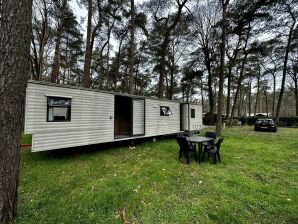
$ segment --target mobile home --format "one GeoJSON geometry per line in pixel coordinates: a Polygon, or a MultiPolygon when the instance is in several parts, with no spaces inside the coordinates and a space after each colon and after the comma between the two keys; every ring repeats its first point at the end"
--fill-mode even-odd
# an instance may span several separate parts
{"type": "Polygon", "coordinates": [[[32,134],[32,152],[65,148],[132,139],[165,135],[173,134],[183,131],[199,130],[202,125],[202,106],[195,104],[187,104],[174,101],[118,93],[98,90],[47,83],[35,81],[29,81],[26,94],[25,121],[25,134],[32,134]]]}

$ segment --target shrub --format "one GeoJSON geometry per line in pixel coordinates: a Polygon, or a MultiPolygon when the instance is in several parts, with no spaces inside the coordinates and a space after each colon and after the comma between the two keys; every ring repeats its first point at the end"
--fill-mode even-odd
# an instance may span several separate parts
{"type": "MultiPolygon", "coordinates": [[[[279,122],[278,121],[277,126],[282,127],[298,127],[298,117],[280,117],[279,122]]],[[[240,123],[243,125],[254,125],[257,119],[260,119],[257,117],[243,117],[238,120],[242,122],[240,123]]],[[[269,116],[269,118],[274,120],[274,118],[270,118],[269,116]]]]}

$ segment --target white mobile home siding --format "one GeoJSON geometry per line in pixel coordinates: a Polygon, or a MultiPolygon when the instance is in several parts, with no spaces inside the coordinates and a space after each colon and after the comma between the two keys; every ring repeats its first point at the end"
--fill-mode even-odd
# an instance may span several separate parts
{"type": "Polygon", "coordinates": [[[144,135],[145,129],[145,100],[143,99],[133,99],[133,135],[144,135]]]}
{"type": "Polygon", "coordinates": [[[202,106],[197,105],[193,104],[190,104],[189,107],[190,112],[189,110],[190,117],[189,115],[190,121],[190,128],[191,132],[193,130],[200,130],[202,127],[202,106]],[[191,109],[194,109],[195,111],[195,118],[191,118],[191,109]]]}
{"type": "Polygon", "coordinates": [[[202,106],[195,104],[188,104],[186,103],[181,105],[182,115],[181,114],[182,123],[182,127],[181,129],[186,131],[187,130],[191,131],[196,130],[200,130],[202,127],[202,106]],[[191,109],[194,109],[195,111],[195,118],[191,118],[191,109]],[[189,121],[188,119],[189,117],[189,121]]]}
{"type": "Polygon", "coordinates": [[[146,135],[145,137],[161,135],[171,134],[176,133],[180,131],[180,103],[177,102],[165,101],[149,99],[146,99],[146,125],[145,129],[146,131],[146,135]],[[168,116],[161,116],[160,113],[160,106],[169,106],[170,110],[172,111],[172,115],[168,116]]]}
{"type": "Polygon", "coordinates": [[[102,142],[109,142],[114,140],[114,95],[106,93],[84,90],[58,87],[46,85],[41,85],[32,83],[28,83],[26,100],[25,119],[25,133],[29,133],[32,134],[32,151],[40,151],[84,145],[94,144],[102,142]],[[71,108],[71,122],[47,122],[47,96],[54,96],[70,98],[72,99],[71,108]]]}
{"type": "MultiPolygon", "coordinates": [[[[26,100],[25,119],[25,133],[32,134],[32,151],[41,151],[72,147],[131,139],[163,135],[174,134],[180,131],[180,103],[172,101],[148,98],[126,95],[133,98],[132,127],[132,134],[137,136],[116,139],[114,134],[115,96],[116,93],[83,89],[72,87],[64,87],[54,84],[47,84],[33,81],[28,83],[26,100]],[[71,121],[51,122],[47,122],[47,96],[71,98],[71,121]],[[172,113],[170,116],[161,116],[160,111],[160,106],[165,106],[169,107],[172,113]],[[144,119],[145,121],[145,135],[144,132],[144,119]]],[[[189,109],[196,108],[196,117],[190,120],[191,129],[196,130],[202,125],[202,110],[200,105],[190,105],[189,109]]],[[[189,115],[187,113],[182,116],[189,115]]]]}

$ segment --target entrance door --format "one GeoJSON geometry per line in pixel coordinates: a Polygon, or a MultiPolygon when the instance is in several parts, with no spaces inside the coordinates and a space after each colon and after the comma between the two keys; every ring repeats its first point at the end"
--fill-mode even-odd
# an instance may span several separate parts
{"type": "Polygon", "coordinates": [[[133,110],[132,129],[132,135],[134,136],[138,136],[145,135],[145,99],[141,99],[133,98],[132,101],[133,110]]]}
{"type": "Polygon", "coordinates": [[[115,95],[115,111],[114,118],[115,116],[114,123],[114,129],[115,139],[123,138],[127,138],[131,137],[131,133],[132,125],[131,127],[132,113],[132,102],[130,97],[115,95]]]}

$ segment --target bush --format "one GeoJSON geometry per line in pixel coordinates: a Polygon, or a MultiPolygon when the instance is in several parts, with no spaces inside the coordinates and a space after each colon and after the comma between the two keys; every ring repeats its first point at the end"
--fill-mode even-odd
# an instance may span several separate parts
{"type": "MultiPolygon", "coordinates": [[[[282,127],[298,127],[298,117],[280,117],[279,122],[278,121],[277,126],[282,127]]],[[[261,119],[258,117],[243,117],[238,120],[241,121],[241,125],[254,125],[256,121],[256,120],[261,119]]],[[[274,118],[270,118],[269,116],[269,119],[273,119],[274,121],[274,118]]]]}
{"type": "MultiPolygon", "coordinates": [[[[232,126],[239,126],[238,121],[239,123],[240,119],[233,119],[232,122],[232,126]]],[[[223,122],[227,124],[225,125],[229,125],[230,121],[229,120],[224,120],[223,122]]],[[[241,125],[244,125],[242,123],[241,121],[241,125]]]]}
{"type": "Polygon", "coordinates": [[[213,113],[206,113],[203,119],[203,124],[206,125],[214,125],[216,123],[217,115],[213,113]]]}
{"type": "Polygon", "coordinates": [[[279,121],[277,125],[281,127],[298,127],[298,117],[280,117],[279,121]]]}
{"type": "MultiPolygon", "coordinates": [[[[203,118],[203,124],[206,125],[215,125],[217,121],[217,114],[213,113],[206,113],[203,118]]],[[[222,123],[224,123],[225,116],[223,114],[222,117],[222,123]]]]}

